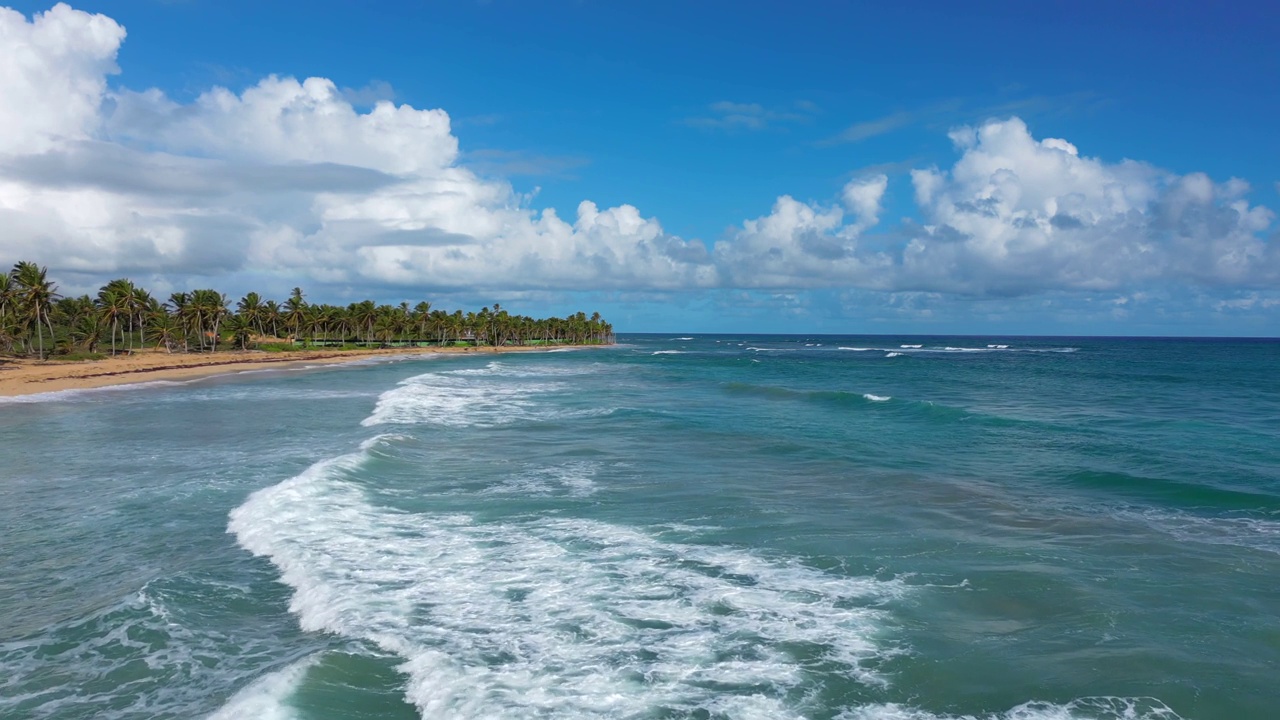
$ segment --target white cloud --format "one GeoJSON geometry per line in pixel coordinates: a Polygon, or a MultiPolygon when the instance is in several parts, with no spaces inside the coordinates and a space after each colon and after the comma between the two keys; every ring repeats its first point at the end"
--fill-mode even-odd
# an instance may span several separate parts
{"type": "Polygon", "coordinates": [[[887,176],[879,175],[872,178],[853,180],[844,187],[841,195],[849,215],[839,206],[825,206],[800,202],[789,196],[779,197],[769,215],[746,222],[728,238],[714,245],[715,259],[727,283],[740,287],[798,288],[837,285],[876,286],[888,279],[883,275],[892,263],[886,255],[859,251],[858,240],[863,231],[877,224],[881,200],[887,187],[887,176]]]}
{"type": "Polygon", "coordinates": [[[575,222],[562,221],[553,210],[537,211],[505,181],[482,178],[458,163],[458,146],[447,112],[377,101],[367,113],[356,110],[346,93],[326,79],[269,77],[239,94],[215,87],[185,105],[157,90],[108,92],[105,86],[125,31],[109,19],[60,6],[30,21],[9,10],[0,15],[5,75],[1,77],[0,137],[17,139],[0,148],[0,213],[9,231],[2,250],[10,258],[36,258],[62,269],[104,275],[139,270],[207,276],[246,270],[337,283],[514,289],[635,288],[674,289],[713,285],[717,276],[704,246],[667,235],[658,222],[628,205],[604,209],[583,201],[575,222]]]}
{"type": "Polygon", "coordinates": [[[417,110],[409,106],[379,100],[368,113],[359,113],[331,80],[313,77],[301,82],[293,78],[268,77],[239,95],[224,88],[215,88],[200,95],[192,105],[179,105],[157,90],[117,93],[109,127],[114,138],[139,142],[176,152],[210,155],[224,159],[258,163],[329,162],[370,168],[396,174],[432,173],[451,166],[458,154],[457,140],[450,131],[449,116],[442,110],[417,110]]]}
{"type": "Polygon", "coordinates": [[[0,153],[19,152],[38,152],[48,149],[60,139],[83,139],[93,135],[100,119],[98,108],[105,91],[107,74],[118,72],[115,62],[116,50],[126,34],[123,27],[103,15],[88,15],[60,3],[46,12],[35,15],[31,22],[14,10],[0,6],[0,98],[0,153]]]}
{"type": "Polygon", "coordinates": [[[1151,282],[1175,282],[1208,285],[1265,285],[1277,282],[1279,266],[1275,248],[1269,248],[1259,237],[1274,217],[1266,208],[1249,206],[1243,198],[1248,184],[1236,179],[1217,185],[1203,174],[1175,175],[1136,161],[1108,162],[1081,156],[1075,145],[1060,139],[1034,140],[1023,121],[1016,118],[953,130],[950,136],[962,155],[950,171],[918,170],[911,173],[917,202],[926,223],[903,249],[898,286],[980,295],[1013,295],[1057,289],[1108,290],[1151,282]]]}

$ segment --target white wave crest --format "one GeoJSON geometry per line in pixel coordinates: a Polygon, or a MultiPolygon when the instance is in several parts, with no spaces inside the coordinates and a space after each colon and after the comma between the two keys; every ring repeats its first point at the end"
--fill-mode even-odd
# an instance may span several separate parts
{"type": "Polygon", "coordinates": [[[680,354],[687,354],[686,351],[674,350],[662,350],[658,351],[654,351],[651,355],[657,355],[680,354]]]}
{"type": "Polygon", "coordinates": [[[292,720],[298,716],[295,710],[287,704],[287,700],[294,692],[310,668],[318,662],[320,655],[315,654],[260,678],[238,692],[221,708],[209,716],[208,720],[241,720],[247,718],[258,720],[292,720]]]}
{"type": "Polygon", "coordinates": [[[270,558],[294,592],[290,605],[304,629],[363,639],[405,659],[400,669],[409,676],[405,695],[425,717],[627,717],[698,712],[734,717],[796,717],[803,711],[790,705],[813,667],[880,685],[874,664],[895,651],[876,643],[888,616],[875,605],[906,591],[902,583],[836,575],[739,549],[667,542],[637,530],[597,521],[552,516],[482,524],[465,515],[413,514],[374,507],[348,475],[368,456],[360,452],[319,463],[293,479],[257,492],[231,514],[229,529],[247,551],[270,558]]]}
{"type": "Polygon", "coordinates": [[[905,355],[903,354],[905,353],[895,352],[889,352],[884,356],[887,358],[897,357],[905,355]]]}
{"type": "Polygon", "coordinates": [[[520,421],[542,421],[562,418],[600,415],[612,412],[612,408],[593,408],[585,410],[566,410],[538,400],[543,397],[566,390],[568,386],[560,377],[596,371],[596,365],[515,367],[492,361],[484,367],[435,372],[409,378],[393,389],[381,394],[371,415],[362,422],[366,426],[389,424],[425,424],[450,427],[491,427],[520,421]]]}
{"type": "Polygon", "coordinates": [[[869,393],[866,393],[861,396],[865,399],[872,402],[885,402],[893,399],[889,396],[881,396],[869,393]]]}

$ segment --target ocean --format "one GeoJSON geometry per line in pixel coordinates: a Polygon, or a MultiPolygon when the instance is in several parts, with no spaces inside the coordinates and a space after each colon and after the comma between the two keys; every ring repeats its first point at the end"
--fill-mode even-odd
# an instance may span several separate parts
{"type": "Polygon", "coordinates": [[[1280,342],[1261,340],[694,335],[627,335],[615,347],[528,354],[401,359],[8,399],[0,408],[0,718],[164,718],[807,718],[827,720],[1275,718],[1280,708],[1280,342]]]}

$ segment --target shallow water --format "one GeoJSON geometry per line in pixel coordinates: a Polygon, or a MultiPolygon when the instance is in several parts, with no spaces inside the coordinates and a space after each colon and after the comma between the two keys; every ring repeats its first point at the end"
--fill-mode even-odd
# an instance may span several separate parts
{"type": "Polygon", "coordinates": [[[0,405],[0,570],[0,716],[20,718],[1058,718],[1273,718],[1280,649],[1280,343],[1252,341],[861,337],[631,336],[617,348],[497,357],[455,357],[281,372],[43,397],[0,405]]]}

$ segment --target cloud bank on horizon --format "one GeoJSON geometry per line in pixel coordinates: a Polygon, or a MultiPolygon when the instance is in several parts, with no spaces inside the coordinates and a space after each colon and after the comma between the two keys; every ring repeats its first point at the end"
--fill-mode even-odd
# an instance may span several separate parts
{"type": "MultiPolygon", "coordinates": [[[[360,111],[330,79],[268,76],[239,93],[215,86],[185,104],[156,89],[138,91],[108,86],[126,31],[114,20],[61,5],[29,18],[0,8],[0,260],[29,259],[90,278],[153,274],[213,281],[243,275],[287,277],[290,284],[518,291],[690,291],[733,288],[788,292],[827,288],[1005,298],[1056,292],[1141,293],[1153,287],[1187,286],[1225,293],[1280,289],[1280,251],[1271,210],[1248,202],[1248,183],[1196,173],[1179,175],[1139,161],[1108,162],[1083,155],[1067,139],[1036,138],[1019,117],[995,119],[949,133],[957,156],[951,168],[924,167],[909,173],[918,218],[885,223],[886,174],[855,178],[828,202],[804,202],[784,194],[760,217],[742,220],[713,242],[677,237],[631,204],[605,208],[583,199],[572,218],[563,218],[505,181],[467,168],[447,112],[382,101],[360,111]]],[[[724,117],[763,118],[764,109],[722,108],[724,117]]]]}

